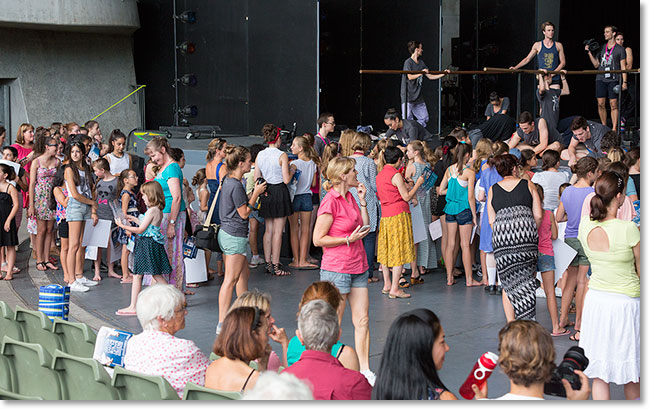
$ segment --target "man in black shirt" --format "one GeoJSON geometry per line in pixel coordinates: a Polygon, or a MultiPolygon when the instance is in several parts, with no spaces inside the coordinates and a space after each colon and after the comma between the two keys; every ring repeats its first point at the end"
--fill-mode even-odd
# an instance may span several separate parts
{"type": "Polygon", "coordinates": [[[446,74],[429,74],[427,65],[420,58],[423,52],[422,42],[416,41],[409,41],[407,45],[410,57],[405,60],[403,67],[403,71],[424,71],[425,74],[406,74],[402,75],[400,94],[402,106],[402,117],[411,120],[415,118],[423,127],[426,127],[429,117],[425,101],[421,93],[423,77],[425,75],[430,80],[436,80],[442,78],[446,74]]]}
{"type": "Polygon", "coordinates": [[[427,146],[433,149],[433,145],[432,134],[428,131],[418,122],[414,120],[402,119],[395,108],[387,109],[384,119],[384,122],[389,128],[385,135],[387,139],[395,136],[401,145],[406,146],[409,142],[417,140],[425,142],[427,146]]]}
{"type": "MultiPolygon", "coordinates": [[[[610,70],[623,70],[627,69],[625,49],[615,42],[617,28],[613,26],[606,26],[604,30],[604,37],[607,42],[595,56],[591,52],[588,45],[584,46],[594,67],[604,73],[596,76],[596,95],[600,120],[603,125],[607,125],[607,118],[606,99],[609,99],[612,123],[612,128],[615,128],[618,120],[618,94],[614,92],[614,87],[618,84],[619,78],[619,74],[609,73],[610,70]]],[[[627,91],[627,73],[622,73],[622,89],[627,91]]]]}

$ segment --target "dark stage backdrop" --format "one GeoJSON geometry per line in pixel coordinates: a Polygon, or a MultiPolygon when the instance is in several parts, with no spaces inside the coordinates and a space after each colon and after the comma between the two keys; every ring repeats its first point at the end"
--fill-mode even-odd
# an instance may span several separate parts
{"type": "MultiPolygon", "coordinates": [[[[410,0],[407,7],[397,6],[393,0],[358,0],[352,1],[320,0],[320,110],[335,113],[337,124],[352,127],[371,124],[377,130],[386,130],[382,117],[389,107],[400,108],[400,85],[401,79],[399,75],[359,75],[359,69],[402,69],[404,61],[409,57],[406,45],[409,40],[418,40],[423,43],[424,53],[422,58],[433,71],[439,69],[440,0],[410,0]]],[[[430,117],[428,130],[438,133],[438,94],[440,82],[424,80],[424,93],[430,117]]]]}
{"type": "MultiPolygon", "coordinates": [[[[197,14],[196,24],[178,24],[178,44],[188,39],[196,44],[196,52],[190,56],[179,55],[179,77],[188,72],[196,75],[198,85],[193,88],[180,86],[179,105],[197,105],[199,115],[189,121],[195,125],[219,125],[226,134],[258,134],[264,123],[271,122],[289,127],[296,121],[300,132],[313,129],[317,112],[317,0],[178,0],[176,13],[193,9],[197,14]]],[[[174,96],[173,84],[173,33],[171,0],[140,0],[138,4],[142,28],[135,33],[136,75],[139,83],[147,84],[146,103],[147,128],[172,125],[174,96]]]]}

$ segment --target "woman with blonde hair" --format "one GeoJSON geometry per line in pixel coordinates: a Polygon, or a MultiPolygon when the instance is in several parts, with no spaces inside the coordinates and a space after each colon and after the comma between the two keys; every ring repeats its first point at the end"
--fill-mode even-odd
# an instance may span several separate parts
{"type": "Polygon", "coordinates": [[[349,300],[353,324],[355,328],[355,346],[360,358],[360,368],[366,377],[374,377],[369,368],[369,338],[368,315],[369,300],[368,295],[368,265],[362,240],[370,231],[366,199],[366,187],[357,181],[354,158],[336,158],[331,160],[326,169],[326,181],[323,187],[328,191],[320,205],[313,237],[314,244],[323,248],[323,255],[321,263],[320,280],[333,282],[343,296],[344,303],[349,300]],[[350,187],[355,187],[360,200],[360,208],[356,203],[350,191],[350,187]]]}
{"type": "MultiPolygon", "coordinates": [[[[226,169],[224,166],[225,151],[227,144],[226,140],[219,138],[214,138],[209,142],[206,158],[206,165],[205,170],[209,195],[207,204],[208,210],[218,190],[220,183],[226,175],[226,169]]],[[[221,251],[217,251],[217,272],[208,270],[208,274],[212,274],[217,273],[218,276],[223,276],[223,259],[221,251]]],[[[220,203],[218,198],[215,207],[215,213],[213,211],[211,223],[220,224],[218,208],[220,203]]],[[[212,255],[212,251],[206,250],[206,258],[209,264],[212,255]]]]}
{"type": "Polygon", "coordinates": [[[269,324],[269,330],[268,335],[271,340],[280,344],[283,350],[282,359],[275,352],[271,351],[269,357],[266,370],[278,372],[281,367],[288,367],[287,360],[287,355],[289,339],[284,328],[278,328],[275,324],[275,320],[271,313],[271,295],[267,293],[256,290],[252,290],[239,295],[229,310],[229,312],[239,307],[256,307],[265,313],[265,318],[269,324]]]}
{"type": "MultiPolygon", "coordinates": [[[[341,303],[343,299],[338,289],[332,282],[326,281],[319,281],[311,283],[304,292],[300,301],[297,312],[297,317],[300,313],[302,307],[311,301],[319,299],[328,303],[338,312],[339,318],[339,322],[341,321],[344,307],[341,303]]],[[[359,358],[353,348],[338,341],[332,347],[331,354],[339,360],[343,366],[349,369],[359,371],[359,358]]],[[[297,336],[294,336],[289,342],[287,353],[287,363],[289,366],[298,361],[305,350],[305,347],[297,336]]]]}
{"type": "Polygon", "coordinates": [[[353,153],[352,144],[354,140],[357,133],[355,130],[349,129],[345,129],[347,130],[342,131],[338,142],[341,148],[341,155],[346,157],[351,155],[353,153]]]}

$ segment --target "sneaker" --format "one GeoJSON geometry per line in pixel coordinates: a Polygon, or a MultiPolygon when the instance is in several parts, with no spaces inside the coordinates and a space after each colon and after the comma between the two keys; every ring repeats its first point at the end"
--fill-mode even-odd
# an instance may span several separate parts
{"type": "Polygon", "coordinates": [[[537,298],[546,298],[546,295],[543,289],[541,288],[537,288],[535,292],[537,298]]]}
{"type": "Polygon", "coordinates": [[[96,286],[98,283],[98,282],[90,280],[85,277],[82,276],[82,277],[76,280],[75,282],[78,282],[83,285],[88,287],[92,286],[96,286]]]}
{"type": "Polygon", "coordinates": [[[367,379],[368,383],[372,386],[374,386],[376,378],[376,374],[369,369],[365,369],[367,370],[361,371],[361,374],[367,379]]]}
{"type": "Polygon", "coordinates": [[[254,268],[264,263],[265,263],[264,259],[262,258],[258,255],[253,255],[250,262],[249,261],[249,266],[250,268],[254,268]]]}
{"type": "Polygon", "coordinates": [[[81,281],[77,280],[76,280],[71,284],[69,285],[70,289],[70,291],[77,292],[86,292],[90,289],[79,282],[81,281]]]}

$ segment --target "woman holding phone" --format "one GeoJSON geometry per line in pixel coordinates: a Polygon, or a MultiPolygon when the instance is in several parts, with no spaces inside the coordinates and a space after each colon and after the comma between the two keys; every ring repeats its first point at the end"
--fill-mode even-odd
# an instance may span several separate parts
{"type": "Polygon", "coordinates": [[[323,187],[327,192],[319,207],[313,238],[314,245],[323,248],[323,255],[321,263],[320,280],[332,282],[342,294],[343,302],[339,311],[339,323],[342,319],[346,300],[350,304],[352,319],[355,330],[355,349],[358,355],[361,373],[373,384],[375,376],[369,368],[368,285],[368,265],[362,239],[368,234],[370,230],[366,199],[366,187],[357,181],[356,161],[351,157],[336,157],[330,161],[326,168],[325,182],[323,187]],[[356,187],[360,205],[358,205],[349,189],[356,187]]]}

